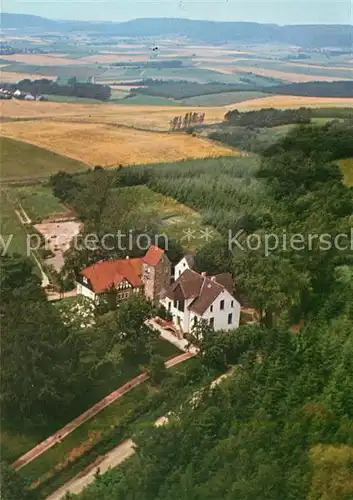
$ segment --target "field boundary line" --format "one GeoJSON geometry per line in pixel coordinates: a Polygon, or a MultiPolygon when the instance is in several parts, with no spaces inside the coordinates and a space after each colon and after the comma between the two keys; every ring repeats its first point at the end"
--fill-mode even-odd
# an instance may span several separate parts
{"type": "MultiPolygon", "coordinates": [[[[93,165],[86,164],[85,162],[80,159],[65,154],[59,153],[53,149],[52,148],[44,147],[38,143],[21,139],[16,138],[1,131],[0,136],[3,137],[34,146],[51,152],[59,156],[73,160],[77,161],[77,162],[87,166],[87,169],[92,168],[93,165]]],[[[74,174],[86,171],[82,169],[75,171],[69,171],[68,173],[74,174]]],[[[47,179],[51,177],[54,173],[52,174],[48,174],[47,177],[41,176],[37,178],[39,179],[47,179]]],[[[3,182],[3,179],[1,179],[1,182],[3,182]]],[[[21,180],[20,177],[19,180],[21,180]]],[[[35,178],[30,178],[33,179],[35,178]]]]}
{"type": "MultiPolygon", "coordinates": [[[[83,424],[95,416],[124,395],[150,378],[148,372],[145,371],[120,387],[91,407],[79,416],[43,441],[23,455],[12,464],[12,467],[16,472],[40,456],[56,444],[60,442],[83,424]]],[[[166,361],[165,365],[167,369],[171,368],[195,356],[195,354],[189,353],[184,353],[166,361]]]]}

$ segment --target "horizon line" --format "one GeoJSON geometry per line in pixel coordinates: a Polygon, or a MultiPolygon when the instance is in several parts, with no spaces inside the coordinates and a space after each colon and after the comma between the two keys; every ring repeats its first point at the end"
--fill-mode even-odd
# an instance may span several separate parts
{"type": "MultiPolygon", "coordinates": [[[[239,21],[235,20],[229,20],[225,21],[221,20],[199,19],[194,19],[186,17],[173,16],[169,17],[158,17],[154,16],[148,17],[136,17],[125,20],[103,20],[95,21],[97,20],[74,19],[52,18],[35,14],[25,13],[4,12],[0,12],[0,17],[4,15],[21,16],[26,16],[33,17],[56,22],[88,23],[97,24],[124,24],[130,22],[142,20],[152,20],[150,19],[158,20],[180,20],[194,22],[220,23],[225,24],[230,24],[234,23],[243,24],[252,24],[283,27],[290,26],[338,26],[353,27],[353,22],[344,24],[340,23],[296,23],[292,24],[288,23],[283,24],[275,23],[244,20],[239,21]]],[[[7,28],[0,27],[3,30],[7,28]]]]}

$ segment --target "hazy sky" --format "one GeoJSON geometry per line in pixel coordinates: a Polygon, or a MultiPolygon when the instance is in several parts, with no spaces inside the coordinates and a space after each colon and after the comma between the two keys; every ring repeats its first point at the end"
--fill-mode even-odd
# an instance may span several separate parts
{"type": "Polygon", "coordinates": [[[93,20],[114,20],[119,21],[142,17],[181,17],[195,19],[224,20],[235,21],[251,21],[282,24],[334,23],[345,24],[352,24],[352,0],[320,0],[314,1],[302,0],[298,1],[284,0],[271,1],[265,0],[249,1],[227,0],[163,0],[159,1],[143,0],[44,0],[40,1],[26,0],[0,0],[4,12],[33,14],[58,19],[93,20]]]}

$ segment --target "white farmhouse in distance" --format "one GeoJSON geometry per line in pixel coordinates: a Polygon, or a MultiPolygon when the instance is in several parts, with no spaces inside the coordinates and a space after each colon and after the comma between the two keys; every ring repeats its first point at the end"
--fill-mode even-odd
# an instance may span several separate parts
{"type": "Polygon", "coordinates": [[[174,325],[183,333],[191,332],[195,325],[202,320],[206,320],[215,331],[235,329],[239,327],[240,319],[241,306],[237,299],[233,296],[233,281],[231,275],[226,273],[210,277],[206,277],[206,273],[199,274],[192,269],[193,262],[191,257],[185,256],[175,267],[174,277],[175,281],[167,290],[161,302],[172,316],[174,325]]]}

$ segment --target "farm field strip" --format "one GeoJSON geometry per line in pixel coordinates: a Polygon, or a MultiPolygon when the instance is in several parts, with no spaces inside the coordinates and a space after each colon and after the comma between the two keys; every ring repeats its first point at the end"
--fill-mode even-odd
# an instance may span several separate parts
{"type": "MultiPolygon", "coordinates": [[[[328,107],[342,107],[353,108],[353,98],[337,98],[315,97],[281,95],[274,95],[267,97],[245,101],[236,104],[236,108],[242,111],[273,107],[276,108],[290,108],[309,107],[313,108],[328,107]]],[[[226,107],[229,109],[235,107],[230,105],[226,107]]]]}
{"type": "MultiPolygon", "coordinates": [[[[172,118],[186,113],[191,111],[189,107],[171,106],[157,106],[151,107],[144,105],[127,106],[118,104],[106,104],[39,102],[13,101],[2,101],[0,105],[1,113],[2,117],[17,118],[46,118],[50,120],[53,118],[63,118],[66,120],[72,118],[77,121],[90,122],[94,120],[103,123],[111,123],[158,130],[169,130],[169,123],[172,118]]],[[[227,108],[219,108],[203,106],[196,108],[198,112],[206,114],[205,123],[210,124],[217,122],[222,121],[227,108]]]]}
{"type": "Polygon", "coordinates": [[[31,220],[37,221],[56,214],[67,212],[67,208],[64,207],[57,198],[55,198],[50,187],[41,186],[35,185],[37,186],[30,186],[15,188],[8,188],[7,192],[9,197],[13,203],[20,203],[24,210],[31,220]]]}
{"type": "Polygon", "coordinates": [[[252,66],[240,66],[234,65],[234,72],[239,71],[246,73],[251,73],[267,77],[275,78],[290,82],[297,82],[320,81],[344,81],[348,78],[334,76],[330,75],[318,75],[290,72],[272,69],[263,68],[252,66]]]}
{"type": "Polygon", "coordinates": [[[247,101],[251,99],[256,99],[269,96],[264,93],[253,91],[255,92],[247,91],[239,92],[227,92],[214,94],[200,95],[180,100],[182,104],[190,106],[195,106],[204,105],[211,106],[209,105],[220,106],[237,104],[243,101],[247,101]]]}
{"type": "Polygon", "coordinates": [[[65,66],[70,65],[87,65],[86,61],[81,61],[80,59],[74,60],[67,58],[59,57],[59,55],[45,54],[15,54],[11,55],[6,55],[5,59],[12,62],[17,62],[27,64],[43,66],[52,66],[61,65],[65,66]]]}
{"type": "Polygon", "coordinates": [[[20,73],[0,70],[0,82],[7,83],[16,83],[24,79],[29,79],[33,80],[40,79],[46,78],[44,79],[56,80],[57,77],[52,75],[31,74],[27,73],[20,73]]]}
{"type": "MultiPolygon", "coordinates": [[[[31,102],[21,101],[1,101],[0,106],[2,118],[42,118],[50,120],[57,119],[72,120],[86,122],[110,123],[161,131],[169,129],[169,123],[172,118],[190,112],[190,107],[176,106],[163,106],[134,105],[82,103],[31,102]]],[[[233,104],[240,109],[257,109],[261,106],[266,107],[298,107],[302,106],[315,107],[353,107],[353,98],[327,98],[277,95],[267,97],[233,104]]],[[[210,124],[222,121],[226,112],[234,105],[231,104],[217,107],[211,106],[195,106],[198,112],[206,112],[205,123],[210,124]]],[[[2,128],[6,127],[10,123],[3,123],[2,128]]]]}
{"type": "Polygon", "coordinates": [[[285,62],[284,65],[290,67],[302,67],[310,69],[336,70],[338,71],[340,70],[353,72],[352,68],[348,66],[339,66],[331,65],[331,64],[326,66],[318,64],[313,63],[309,64],[310,63],[290,62],[285,62]]]}
{"type": "Polygon", "coordinates": [[[88,63],[92,64],[93,63],[99,63],[106,64],[120,62],[147,62],[150,58],[150,54],[146,53],[147,54],[135,55],[137,54],[126,55],[126,53],[104,54],[99,54],[86,57],[78,60],[83,64],[88,63]]]}

